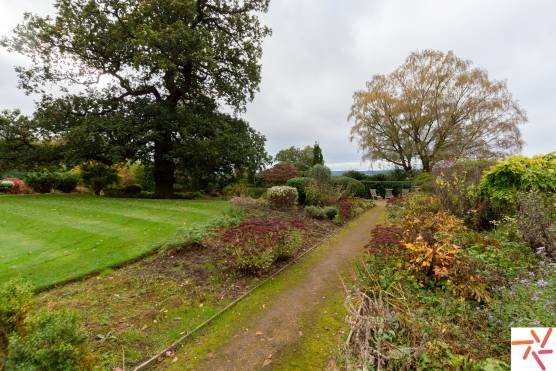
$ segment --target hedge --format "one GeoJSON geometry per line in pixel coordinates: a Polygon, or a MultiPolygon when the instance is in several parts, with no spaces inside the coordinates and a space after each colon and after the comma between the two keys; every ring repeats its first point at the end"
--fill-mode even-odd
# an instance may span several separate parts
{"type": "Polygon", "coordinates": [[[370,189],[376,189],[379,196],[385,197],[385,189],[393,189],[393,196],[399,196],[402,192],[402,188],[411,189],[415,184],[411,181],[365,181],[361,181],[365,188],[365,197],[370,199],[370,189]]]}

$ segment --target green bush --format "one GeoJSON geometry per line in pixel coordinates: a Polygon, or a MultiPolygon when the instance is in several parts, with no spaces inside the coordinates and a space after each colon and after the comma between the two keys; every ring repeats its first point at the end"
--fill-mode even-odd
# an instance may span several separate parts
{"type": "Polygon", "coordinates": [[[305,208],[305,212],[311,217],[315,219],[326,219],[327,215],[324,209],[320,207],[316,206],[306,206],[305,208]]]}
{"type": "Polygon", "coordinates": [[[320,184],[327,184],[330,182],[331,178],[331,170],[327,167],[323,165],[319,164],[315,165],[310,169],[308,173],[309,177],[313,178],[314,179],[320,184]]]}
{"type": "Polygon", "coordinates": [[[330,206],[324,208],[324,212],[329,220],[334,220],[334,219],[339,213],[339,212],[338,208],[330,206]]]}
{"type": "Polygon", "coordinates": [[[2,355],[6,353],[8,338],[13,332],[22,330],[24,322],[31,304],[32,296],[32,288],[29,283],[18,279],[14,279],[5,283],[0,286],[0,369],[2,369],[3,357],[2,355]]]}
{"type": "Polygon", "coordinates": [[[515,210],[516,198],[519,192],[526,192],[532,190],[537,190],[543,193],[556,193],[556,151],[543,156],[537,156],[529,158],[524,156],[514,156],[499,162],[493,166],[484,174],[479,187],[481,195],[488,198],[500,208],[511,213],[515,210]]]}
{"type": "Polygon", "coordinates": [[[8,355],[6,363],[6,369],[13,370],[92,370],[94,366],[94,360],[86,346],[86,337],[78,332],[77,322],[75,316],[66,311],[42,312],[29,319],[26,330],[24,334],[13,334],[10,338],[8,355]]]}
{"type": "Polygon", "coordinates": [[[331,178],[331,182],[333,186],[340,187],[342,192],[347,191],[349,194],[345,198],[352,196],[362,197],[366,197],[366,191],[365,187],[361,181],[349,177],[343,176],[336,176],[331,178]]]}
{"type": "Polygon", "coordinates": [[[304,205],[306,202],[306,186],[311,180],[311,178],[305,177],[300,177],[296,178],[293,178],[289,180],[288,180],[287,184],[288,186],[296,188],[298,192],[298,200],[299,204],[304,205]]]}
{"type": "Polygon", "coordinates": [[[54,189],[57,183],[57,179],[56,175],[52,173],[46,172],[39,173],[38,171],[34,173],[29,173],[26,178],[25,181],[35,192],[44,194],[49,193],[54,189]]]}
{"type": "Polygon", "coordinates": [[[129,168],[130,172],[133,176],[134,182],[139,184],[142,186],[143,190],[151,192],[154,191],[155,184],[154,179],[153,171],[152,167],[144,165],[140,163],[134,163],[129,168]]]}
{"type": "Polygon", "coordinates": [[[0,182],[0,193],[6,193],[10,191],[14,186],[14,183],[7,181],[4,181],[0,182]]]}
{"type": "Polygon", "coordinates": [[[306,194],[306,205],[320,206],[322,207],[334,204],[340,196],[338,192],[334,188],[329,185],[325,184],[320,184],[313,180],[313,181],[307,183],[305,190],[306,194]]]}
{"type": "Polygon", "coordinates": [[[129,184],[125,186],[122,189],[123,192],[128,194],[135,195],[140,194],[143,190],[142,186],[138,184],[129,184]]]}
{"type": "Polygon", "coordinates": [[[385,197],[385,189],[393,189],[393,195],[397,196],[401,195],[402,191],[401,190],[405,188],[410,189],[415,184],[411,181],[369,181],[367,180],[362,182],[365,187],[365,197],[370,197],[370,189],[376,189],[379,196],[385,197]]]}
{"type": "Polygon", "coordinates": [[[246,196],[248,192],[248,185],[244,182],[236,182],[238,183],[233,183],[226,186],[222,189],[222,193],[226,196],[230,197],[237,196],[246,196]]]}
{"type": "Polygon", "coordinates": [[[77,186],[79,182],[78,176],[70,172],[65,173],[55,173],[55,182],[54,187],[55,189],[65,193],[70,193],[74,191],[77,186]]]}
{"type": "Polygon", "coordinates": [[[80,175],[85,185],[93,190],[95,195],[99,195],[106,188],[119,182],[119,177],[116,169],[102,163],[91,161],[92,162],[87,162],[80,165],[80,175]]]}
{"type": "Polygon", "coordinates": [[[303,241],[303,234],[300,230],[291,229],[288,234],[284,237],[284,241],[276,246],[275,251],[275,259],[279,260],[284,259],[288,259],[294,256],[297,251],[301,245],[303,241]]]}
{"type": "Polygon", "coordinates": [[[269,189],[266,194],[269,201],[271,207],[275,209],[287,209],[292,207],[296,205],[298,200],[298,196],[297,189],[293,187],[285,186],[276,186],[269,189]]]}

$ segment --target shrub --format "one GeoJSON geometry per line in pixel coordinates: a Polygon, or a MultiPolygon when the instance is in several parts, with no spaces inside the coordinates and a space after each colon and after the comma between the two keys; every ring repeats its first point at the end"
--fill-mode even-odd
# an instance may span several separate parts
{"type": "Polygon", "coordinates": [[[428,276],[437,279],[447,278],[450,274],[450,270],[460,248],[447,239],[440,241],[430,241],[419,235],[414,242],[404,243],[404,249],[408,252],[409,258],[412,268],[416,271],[425,273],[428,276]]]}
{"type": "Polygon", "coordinates": [[[0,285],[0,370],[3,370],[7,355],[9,342],[9,338],[14,332],[24,332],[24,322],[31,305],[32,295],[32,288],[27,282],[17,279],[13,279],[0,285]]]}
{"type": "Polygon", "coordinates": [[[154,180],[154,176],[152,167],[143,165],[143,164],[136,162],[130,166],[129,170],[131,173],[135,183],[140,184],[144,190],[150,192],[154,191],[155,184],[154,180]]]}
{"type": "Polygon", "coordinates": [[[0,286],[0,369],[2,369],[2,354],[6,352],[9,335],[16,331],[21,331],[23,327],[25,319],[30,308],[32,297],[32,287],[26,282],[18,279],[14,279],[5,283],[0,286]]]}
{"type": "Polygon", "coordinates": [[[384,197],[386,193],[385,189],[393,189],[393,196],[398,196],[402,194],[402,188],[410,189],[415,184],[411,181],[372,181],[366,180],[361,182],[365,187],[365,196],[370,198],[370,189],[376,189],[379,196],[384,197]]]}
{"type": "Polygon", "coordinates": [[[313,178],[314,179],[320,184],[326,184],[330,183],[331,179],[331,170],[327,167],[323,165],[317,164],[312,167],[309,171],[309,177],[313,178]]]}
{"type": "Polygon", "coordinates": [[[408,214],[405,218],[400,221],[400,224],[406,232],[405,239],[408,240],[413,240],[417,236],[423,236],[428,242],[441,240],[447,235],[451,235],[466,231],[462,221],[462,220],[444,211],[440,211],[436,213],[424,212],[417,214],[408,214]],[[440,234],[440,238],[437,238],[437,234],[440,234]]]}
{"type": "Polygon", "coordinates": [[[223,241],[227,245],[226,249],[231,258],[232,266],[236,269],[248,273],[253,273],[257,274],[268,270],[276,259],[293,255],[300,245],[302,240],[301,236],[291,235],[296,231],[300,231],[304,229],[303,223],[297,220],[269,219],[271,220],[248,220],[243,222],[237,226],[228,230],[223,237],[223,241]]]}
{"type": "Polygon", "coordinates": [[[92,189],[95,195],[100,195],[101,191],[110,186],[119,182],[119,178],[117,170],[109,166],[102,163],[91,161],[92,162],[87,162],[80,165],[80,175],[85,185],[92,189]]]}
{"type": "Polygon", "coordinates": [[[306,202],[306,188],[307,184],[311,181],[311,178],[305,177],[297,177],[289,180],[288,180],[287,184],[288,186],[296,188],[298,192],[298,200],[299,204],[304,205],[306,202]]]}
{"type": "Polygon", "coordinates": [[[373,253],[379,252],[386,255],[400,256],[399,255],[404,246],[402,242],[403,238],[403,229],[395,226],[376,225],[371,232],[371,239],[367,246],[373,253]]]}
{"type": "Polygon", "coordinates": [[[337,202],[337,204],[339,211],[338,215],[340,223],[344,223],[352,217],[352,214],[353,204],[347,200],[341,200],[337,202]]]}
{"type": "Polygon", "coordinates": [[[324,212],[326,216],[329,220],[333,220],[338,214],[339,212],[338,208],[331,206],[329,206],[324,208],[324,212]]]}
{"type": "Polygon", "coordinates": [[[339,177],[332,177],[331,180],[332,185],[339,187],[342,194],[341,198],[348,198],[353,196],[362,197],[366,196],[365,186],[359,181],[349,177],[341,176],[339,177]]]}
{"type": "Polygon", "coordinates": [[[8,193],[15,185],[13,182],[9,181],[0,181],[0,193],[8,193]]]}
{"type": "Polygon", "coordinates": [[[76,188],[78,184],[79,180],[78,176],[75,175],[70,172],[65,173],[55,173],[55,178],[54,187],[55,189],[65,193],[69,193],[73,192],[76,188]]]}
{"type": "Polygon", "coordinates": [[[442,168],[435,180],[433,189],[435,194],[439,197],[443,207],[451,213],[461,218],[463,218],[467,225],[476,229],[483,229],[489,226],[489,206],[484,198],[480,196],[479,187],[483,172],[492,164],[490,161],[463,161],[442,168]]]}
{"type": "Polygon", "coordinates": [[[388,213],[390,217],[395,220],[400,220],[409,217],[418,216],[424,213],[434,213],[439,212],[442,206],[438,197],[419,193],[413,193],[406,197],[393,199],[393,202],[388,204],[388,213]]]}
{"type": "Polygon", "coordinates": [[[31,370],[94,370],[94,359],[87,349],[86,344],[86,337],[78,332],[75,316],[65,311],[58,311],[53,313],[43,312],[29,319],[25,334],[15,334],[10,337],[9,350],[5,368],[12,370],[20,369],[31,370]]]}
{"type": "Polygon", "coordinates": [[[248,185],[244,182],[239,182],[231,184],[230,184],[226,186],[222,189],[222,193],[226,196],[230,197],[231,196],[246,196],[248,192],[248,185]]]}
{"type": "Polygon", "coordinates": [[[275,251],[275,259],[279,260],[284,259],[288,259],[294,256],[297,251],[301,245],[303,241],[303,234],[300,230],[290,229],[288,233],[283,235],[283,241],[276,246],[275,251]]]}
{"type": "Polygon", "coordinates": [[[6,178],[1,180],[1,182],[9,183],[13,185],[6,189],[7,193],[14,194],[21,194],[29,192],[28,188],[23,180],[16,178],[6,178]]]}
{"type": "Polygon", "coordinates": [[[45,172],[40,173],[36,172],[34,173],[29,173],[26,178],[26,182],[35,192],[44,194],[49,193],[54,189],[57,183],[57,177],[53,173],[45,172]]]}
{"type": "Polygon", "coordinates": [[[334,204],[340,196],[336,190],[330,186],[326,184],[320,184],[313,180],[312,180],[307,183],[305,188],[306,196],[306,204],[316,206],[322,206],[321,207],[334,204]]]}
{"type": "Polygon", "coordinates": [[[537,190],[543,193],[556,193],[556,152],[541,156],[537,156],[530,158],[523,156],[513,156],[505,160],[499,162],[488,170],[483,177],[480,183],[480,191],[482,195],[488,198],[495,203],[502,209],[512,212],[515,208],[517,194],[521,191],[537,190]]]}
{"type": "Polygon", "coordinates": [[[520,194],[517,199],[517,207],[516,220],[517,226],[523,238],[532,250],[536,252],[540,249],[544,249],[550,255],[556,256],[556,251],[555,240],[551,234],[553,223],[552,217],[554,210],[551,200],[537,190],[532,190],[527,193],[520,194]]]}
{"type": "Polygon", "coordinates": [[[275,209],[285,209],[290,208],[296,205],[298,197],[297,189],[292,187],[286,186],[276,186],[269,189],[266,194],[269,201],[271,207],[275,209]]]}
{"type": "Polygon", "coordinates": [[[249,187],[248,186],[246,195],[253,198],[259,198],[263,196],[266,192],[268,190],[264,187],[249,187]]]}
{"type": "Polygon", "coordinates": [[[127,194],[134,195],[140,194],[143,190],[142,186],[138,184],[128,184],[122,188],[122,191],[127,194]]]}
{"type": "Polygon", "coordinates": [[[305,212],[311,217],[315,219],[326,219],[327,215],[324,209],[320,207],[316,206],[306,206],[305,208],[305,212]]]}
{"type": "Polygon", "coordinates": [[[283,162],[285,163],[279,163],[275,165],[271,168],[261,172],[261,176],[266,182],[277,185],[284,185],[289,180],[293,178],[299,177],[301,174],[297,168],[293,164],[283,162]]]}

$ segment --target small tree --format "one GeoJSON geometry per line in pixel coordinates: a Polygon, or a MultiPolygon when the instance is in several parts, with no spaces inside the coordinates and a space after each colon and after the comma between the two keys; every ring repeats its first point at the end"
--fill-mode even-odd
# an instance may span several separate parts
{"type": "Polygon", "coordinates": [[[278,185],[286,184],[287,181],[293,178],[299,177],[301,174],[295,166],[290,163],[280,163],[275,165],[271,168],[266,170],[261,173],[262,178],[267,182],[278,185]]]}
{"type": "Polygon", "coordinates": [[[313,148],[313,156],[312,165],[324,165],[324,160],[323,156],[322,151],[318,142],[316,142],[313,148]]]}
{"type": "Polygon", "coordinates": [[[331,179],[331,170],[327,167],[323,165],[317,164],[312,167],[309,173],[309,176],[314,179],[320,184],[322,185],[330,183],[331,179]]]}
{"type": "Polygon", "coordinates": [[[92,189],[96,196],[99,196],[102,190],[110,186],[119,182],[119,178],[117,170],[107,165],[97,162],[88,162],[80,165],[80,174],[83,181],[86,186],[92,189]]]}
{"type": "Polygon", "coordinates": [[[306,171],[310,169],[313,164],[314,148],[311,146],[307,146],[303,148],[298,148],[293,146],[288,148],[287,148],[280,151],[276,154],[275,159],[278,162],[288,162],[293,164],[301,171],[306,171]]]}

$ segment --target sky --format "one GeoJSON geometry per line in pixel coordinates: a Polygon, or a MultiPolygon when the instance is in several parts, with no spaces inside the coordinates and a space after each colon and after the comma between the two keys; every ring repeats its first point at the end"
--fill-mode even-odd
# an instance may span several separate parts
{"type": "MultiPolygon", "coordinates": [[[[547,0],[310,0],[271,0],[270,10],[262,18],[273,30],[273,35],[265,41],[262,62],[262,83],[254,101],[248,105],[244,117],[267,138],[267,148],[270,154],[291,146],[304,146],[319,141],[328,166],[335,170],[357,169],[362,170],[382,168],[382,164],[362,162],[356,143],[349,142],[351,124],[348,119],[353,93],[365,86],[374,74],[387,74],[399,66],[412,51],[427,49],[452,50],[461,58],[473,61],[474,65],[487,70],[492,79],[507,81],[509,90],[527,113],[529,121],[522,128],[525,145],[523,153],[527,155],[539,154],[556,150],[556,123],[554,117],[556,98],[556,3],[547,0]]],[[[35,97],[27,96],[17,88],[17,77],[12,67],[25,62],[23,58],[0,49],[0,109],[18,108],[27,113],[33,112],[35,97]]],[[[22,19],[25,12],[45,14],[51,11],[53,0],[0,0],[0,35],[8,35],[22,19]]]]}

